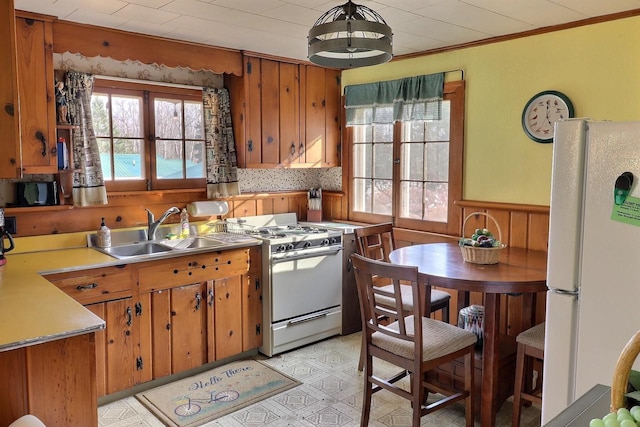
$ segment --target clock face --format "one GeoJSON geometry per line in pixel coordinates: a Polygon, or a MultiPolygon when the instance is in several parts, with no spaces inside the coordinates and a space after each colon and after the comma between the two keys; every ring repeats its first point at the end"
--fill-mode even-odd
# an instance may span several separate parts
{"type": "Polygon", "coordinates": [[[553,142],[554,132],[554,125],[557,120],[569,118],[574,116],[573,106],[570,100],[562,93],[555,91],[545,91],[535,95],[529,100],[526,105],[522,115],[522,125],[525,132],[530,138],[537,142],[546,143],[553,142]]]}

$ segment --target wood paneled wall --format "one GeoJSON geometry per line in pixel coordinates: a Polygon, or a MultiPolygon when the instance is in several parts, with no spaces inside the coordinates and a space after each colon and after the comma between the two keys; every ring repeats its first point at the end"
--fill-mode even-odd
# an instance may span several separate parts
{"type": "MultiPolygon", "coordinates": [[[[206,200],[205,190],[174,190],[168,191],[130,193],[110,193],[108,198],[109,204],[104,206],[89,207],[57,206],[47,207],[5,208],[5,215],[17,217],[17,230],[16,237],[34,236],[89,231],[95,230],[99,227],[101,218],[104,217],[108,226],[112,229],[147,226],[147,216],[145,208],[149,209],[158,217],[171,206],[184,207],[190,202],[206,200]]],[[[224,199],[229,203],[229,217],[249,216],[276,213],[295,212],[301,222],[307,219],[307,191],[292,191],[275,193],[251,193],[224,199]]],[[[323,208],[323,218],[327,220],[343,218],[340,204],[343,198],[341,193],[324,192],[326,202],[323,208]]],[[[167,223],[179,223],[179,215],[173,215],[167,219],[167,223]]],[[[194,221],[202,221],[208,218],[193,218],[194,221]]]]}

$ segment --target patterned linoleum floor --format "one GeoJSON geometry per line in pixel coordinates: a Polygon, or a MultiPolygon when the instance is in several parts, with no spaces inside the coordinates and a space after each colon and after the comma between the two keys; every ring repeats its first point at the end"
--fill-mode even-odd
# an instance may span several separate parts
{"type": "MultiPolygon", "coordinates": [[[[302,385],[202,425],[206,427],[354,427],[359,426],[362,402],[362,373],[357,370],[360,345],[360,333],[346,336],[339,336],[270,358],[264,358],[265,362],[279,370],[302,381],[302,385]]],[[[138,426],[163,427],[162,423],[149,412],[133,396],[99,407],[99,427],[119,427],[138,426]]],[[[408,401],[385,391],[373,394],[372,409],[369,427],[402,427],[411,425],[411,409],[408,401]]],[[[441,427],[448,426],[464,426],[464,409],[461,403],[453,407],[422,417],[421,426],[441,427]]],[[[523,408],[521,426],[526,427],[540,426],[540,409],[534,405],[528,408],[523,408]]],[[[496,426],[511,426],[512,404],[509,398],[498,413],[496,426]]],[[[374,360],[374,370],[396,372],[398,368],[392,368],[382,362],[374,360]]]]}

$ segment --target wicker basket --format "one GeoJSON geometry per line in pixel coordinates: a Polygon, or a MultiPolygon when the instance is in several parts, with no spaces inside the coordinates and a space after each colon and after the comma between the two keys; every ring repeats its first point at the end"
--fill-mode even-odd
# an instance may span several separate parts
{"type": "MultiPolygon", "coordinates": [[[[494,264],[498,263],[501,251],[507,246],[502,243],[497,247],[487,248],[460,245],[461,252],[464,261],[476,264],[494,264]]],[[[502,238],[500,226],[492,216],[486,213],[480,212],[473,212],[466,217],[463,223],[462,230],[463,238],[465,233],[465,227],[469,218],[475,215],[482,215],[492,220],[496,227],[498,232],[498,240],[502,242],[502,238]]]]}
{"type": "Polygon", "coordinates": [[[626,407],[626,402],[625,393],[627,393],[627,386],[630,373],[634,362],[640,351],[640,332],[638,330],[628,342],[622,351],[618,359],[614,372],[611,391],[611,403],[610,410],[614,412],[621,408],[626,407]]]}

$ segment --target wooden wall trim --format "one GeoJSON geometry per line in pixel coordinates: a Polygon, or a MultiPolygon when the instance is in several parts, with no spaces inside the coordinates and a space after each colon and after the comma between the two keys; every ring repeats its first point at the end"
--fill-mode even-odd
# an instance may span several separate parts
{"type": "Polygon", "coordinates": [[[181,66],[196,70],[208,70],[220,74],[225,73],[241,76],[243,71],[242,60],[242,53],[238,50],[216,47],[159,37],[151,36],[60,20],[53,23],[54,41],[53,47],[55,53],[62,53],[66,52],[79,53],[88,57],[102,56],[120,60],[137,60],[147,64],[159,63],[171,67],[181,66]]]}
{"type": "Polygon", "coordinates": [[[463,200],[455,201],[454,204],[463,208],[471,208],[475,207],[485,209],[495,209],[527,212],[544,213],[548,214],[550,210],[549,206],[535,205],[494,202],[463,200]]]}

